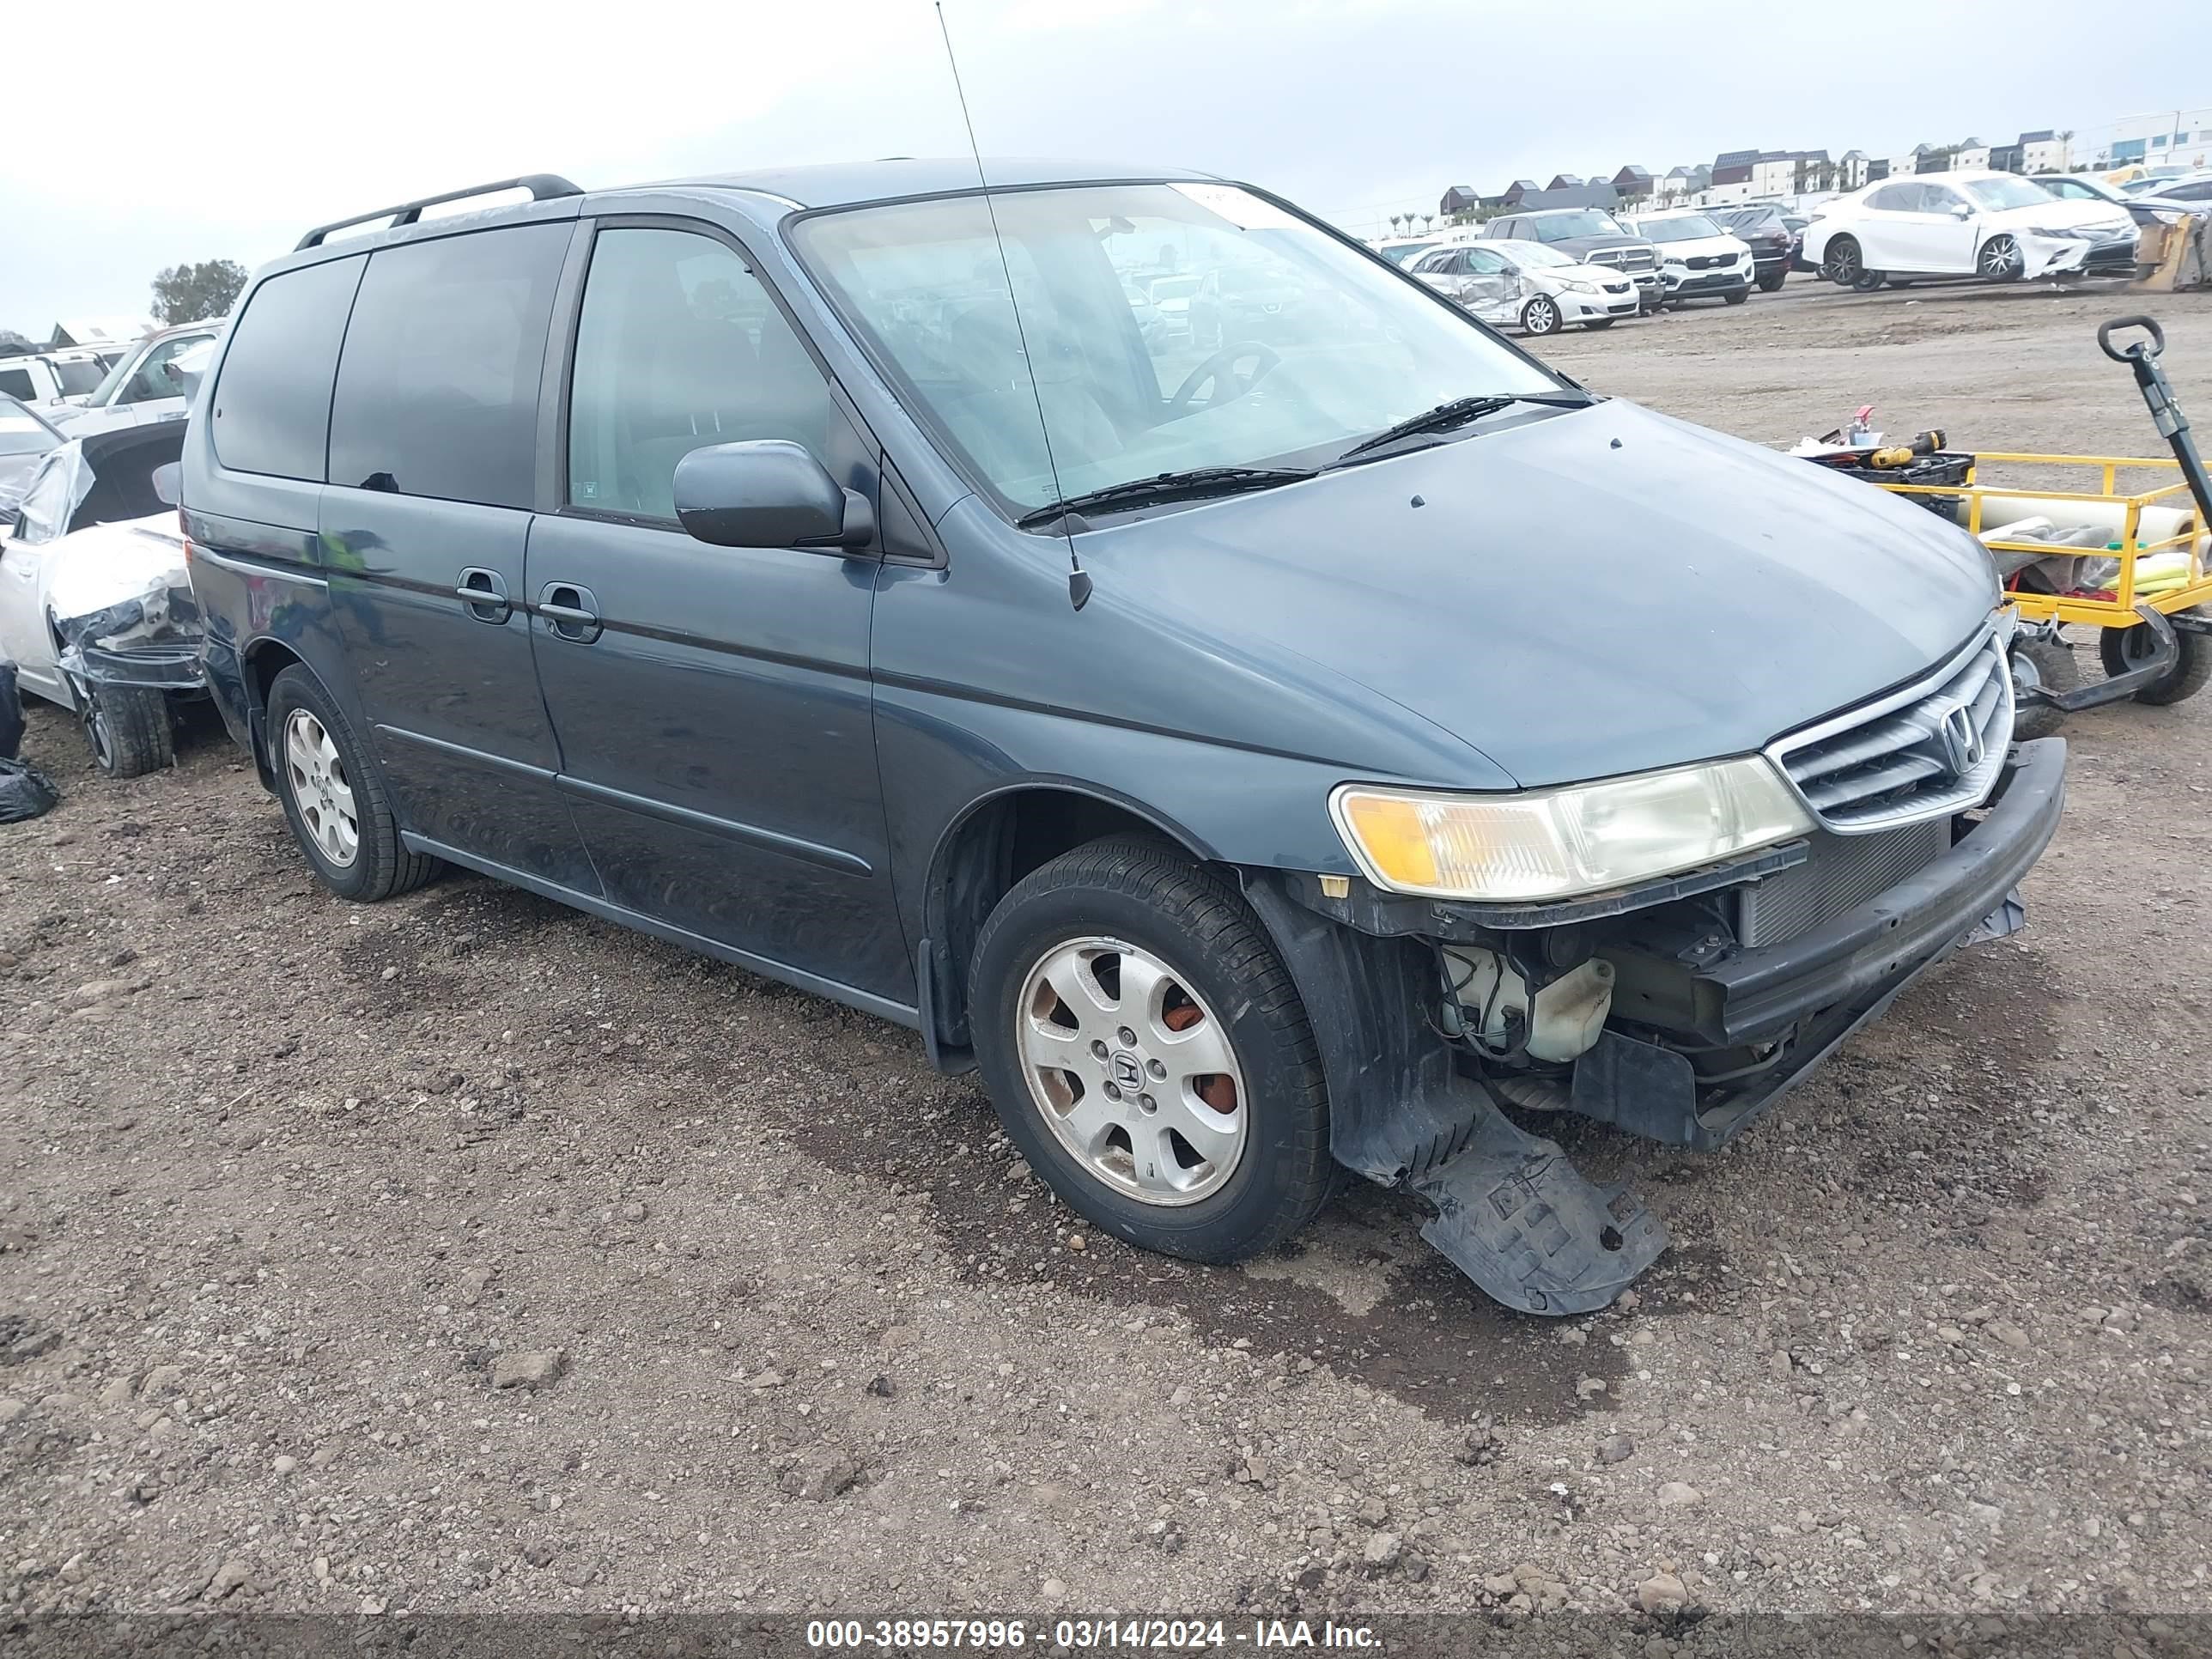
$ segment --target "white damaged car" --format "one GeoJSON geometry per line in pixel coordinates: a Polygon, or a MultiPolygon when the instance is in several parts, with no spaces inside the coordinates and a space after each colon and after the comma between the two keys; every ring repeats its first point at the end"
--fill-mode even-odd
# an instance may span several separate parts
{"type": "Polygon", "coordinates": [[[1449,297],[1483,321],[1497,326],[1517,326],[1533,336],[1549,336],[1572,324],[1601,331],[1620,319],[1637,315],[1639,301],[1634,283],[1617,269],[1580,264],[1571,255],[1544,244],[1510,239],[1462,241],[1438,246],[1419,256],[1407,268],[1421,282],[1449,297]]]}
{"type": "Polygon", "coordinates": [[[2137,229],[2125,209],[2095,199],[2062,199],[2034,181],[2006,172],[1945,172],[1884,180],[1818,208],[1804,234],[1801,257],[1835,283],[1866,290],[1916,277],[1979,276],[1992,283],[2063,275],[2133,275],[2137,229]]]}
{"type": "Polygon", "coordinates": [[[180,421],[100,432],[66,441],[47,453],[20,500],[0,518],[0,657],[15,660],[20,689],[77,714],[97,765],[111,776],[131,777],[168,765],[173,760],[174,699],[205,694],[198,654],[203,624],[193,597],[173,483],[185,428],[180,421]]]}

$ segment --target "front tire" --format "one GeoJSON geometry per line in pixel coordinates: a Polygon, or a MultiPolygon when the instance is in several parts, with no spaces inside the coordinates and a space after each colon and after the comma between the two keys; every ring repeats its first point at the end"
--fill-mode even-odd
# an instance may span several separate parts
{"type": "Polygon", "coordinates": [[[1135,837],[1109,837],[1063,854],[1016,884],[992,912],[977,942],[970,976],[969,1022],[982,1073],[1007,1136],[1064,1201],[1103,1230],[1142,1248],[1212,1263],[1237,1261],[1279,1247],[1314,1217],[1333,1185],[1326,1086],[1311,1027],[1293,984],[1259,923],[1235,890],[1161,843],[1135,837]]]}
{"type": "MultiPolygon", "coordinates": [[[[2212,678],[2212,649],[2208,649],[2204,636],[2176,629],[2177,657],[2166,676],[2134,693],[2134,701],[2150,706],[2169,706],[2197,695],[2212,678]]],[[[2099,641],[2100,656],[2108,675],[2115,675],[2139,665],[2149,656],[2153,637],[2147,625],[2102,629],[2099,641]]],[[[2200,606],[2191,615],[2204,613],[2200,606]]]]}
{"type": "Polygon", "coordinates": [[[2001,234],[1990,239],[1983,247],[1977,258],[1977,270],[1984,281],[2000,283],[2018,281],[2024,270],[2024,257],[2014,238],[2001,234]]]}
{"type": "Polygon", "coordinates": [[[1723,296],[1724,303],[1729,306],[1737,306],[1747,302],[1749,296],[1749,291],[1747,288],[1728,291],[1723,296]]]}
{"type": "Polygon", "coordinates": [[[266,730],[280,799],[295,836],[320,884],[339,897],[362,902],[376,902],[422,886],[440,869],[437,860],[404,849],[380,775],[341,709],[307,670],[296,665],[280,672],[270,686],[266,730]]]}
{"type": "Polygon", "coordinates": [[[1771,293],[1778,291],[1784,285],[1787,276],[1787,270],[1782,270],[1758,277],[1758,285],[1761,292],[1771,293]]]}
{"type": "Polygon", "coordinates": [[[1521,319],[1522,326],[1530,336],[1545,337],[1558,333],[1563,325],[1562,313],[1557,303],[1547,295],[1540,295],[1530,299],[1524,307],[1521,319]]]}
{"type": "Polygon", "coordinates": [[[103,774],[115,779],[131,779],[174,765],[173,726],[167,696],[161,690],[133,687],[86,685],[79,682],[80,716],[94,762],[103,774]]]}
{"type": "Polygon", "coordinates": [[[1619,319],[1612,317],[1587,319],[1583,325],[1588,331],[1600,331],[1611,328],[1619,319]]]}

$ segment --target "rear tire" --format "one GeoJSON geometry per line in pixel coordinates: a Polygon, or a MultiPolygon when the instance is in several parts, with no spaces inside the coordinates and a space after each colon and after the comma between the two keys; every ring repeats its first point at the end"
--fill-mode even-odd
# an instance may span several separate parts
{"type": "Polygon", "coordinates": [[[1846,235],[1836,237],[1826,248],[1820,273],[1838,286],[1848,288],[1854,287],[1864,270],[1863,252],[1855,238],[1846,235]]]}
{"type": "Polygon", "coordinates": [[[79,685],[82,700],[80,716],[93,757],[100,772],[115,779],[130,779],[174,765],[173,723],[167,694],[149,688],[79,685]]]}
{"type": "Polygon", "coordinates": [[[1325,1079],[1307,1012],[1263,929],[1235,890],[1159,842],[1118,836],[1091,842],[1054,859],[1018,882],[994,908],[978,939],[970,973],[969,1024],[982,1073],[1007,1136],[1064,1201],[1104,1231],[1139,1247],[1208,1262],[1237,1261],[1280,1246],[1312,1218],[1334,1186],[1325,1079]],[[1226,1066],[1184,1074],[1176,1046],[1187,1038],[1207,1044],[1187,1054],[1222,1056],[1226,1066]],[[1186,1124],[1199,1138],[1179,1141],[1167,1133],[1186,1124]]]}
{"type": "Polygon", "coordinates": [[[404,849],[380,772],[344,714],[311,673],[297,664],[281,672],[272,684],[268,703],[267,738],[279,797],[295,836],[319,881],[336,896],[359,902],[374,902],[411,890],[430,880],[441,867],[437,860],[404,849]]]}
{"type": "MultiPolygon", "coordinates": [[[[2177,656],[2166,676],[2134,693],[2134,701],[2150,706],[2169,706],[2197,695],[2212,678],[2212,650],[2203,635],[2175,629],[2177,656]]],[[[2099,641],[2100,654],[2108,676],[2127,672],[2145,659],[2148,650],[2133,647],[2137,638],[2148,642],[2152,637],[2147,626],[2138,624],[2130,628],[2102,629],[2099,641]]],[[[2197,607],[2190,615],[2205,615],[2205,607],[2197,607]]]]}

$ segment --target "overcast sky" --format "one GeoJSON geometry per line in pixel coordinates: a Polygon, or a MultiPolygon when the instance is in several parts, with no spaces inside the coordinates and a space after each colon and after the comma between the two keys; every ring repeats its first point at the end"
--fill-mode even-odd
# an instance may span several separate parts
{"type": "MultiPolygon", "coordinates": [[[[99,8],[22,0],[0,33],[9,61],[55,68],[19,76],[0,153],[0,324],[41,338],[58,318],[147,313],[150,276],[165,264],[222,257],[257,266],[316,222],[499,176],[550,169],[589,187],[764,165],[964,150],[958,112],[928,0],[623,0],[585,5],[246,1],[196,11],[117,0],[99,8]]],[[[1699,161],[1730,148],[1899,150],[1921,141],[2004,140],[2027,128],[2094,130],[2139,112],[2212,102],[2212,5],[2175,0],[2107,15],[2066,0],[1907,6],[1584,0],[1567,9],[1530,0],[948,0],[946,9],[985,152],[1176,163],[1259,181],[1361,232],[1396,208],[1429,207],[1454,182],[1495,191],[1511,178],[1699,161]]]]}

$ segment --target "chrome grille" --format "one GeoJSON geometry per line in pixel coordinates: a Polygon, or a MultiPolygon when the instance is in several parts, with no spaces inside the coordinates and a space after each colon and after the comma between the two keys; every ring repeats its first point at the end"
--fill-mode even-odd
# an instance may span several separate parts
{"type": "Polygon", "coordinates": [[[1809,839],[1807,860],[1741,888],[1736,931],[1741,944],[1750,949],[1796,939],[1899,884],[1950,848],[1950,823],[1941,817],[1872,834],[1846,836],[1816,831],[1809,839]]]}
{"type": "Polygon", "coordinates": [[[1823,827],[1843,835],[1862,834],[1944,815],[1979,804],[1992,788],[2005,762],[2015,715],[2003,640],[1993,627],[1923,679],[1775,741],[1767,750],[1823,827]]]}
{"type": "Polygon", "coordinates": [[[1625,270],[1649,270],[1656,267],[1656,257],[1649,248],[1629,248],[1615,247],[1599,250],[1586,256],[1588,263],[1605,264],[1625,270]]]}

